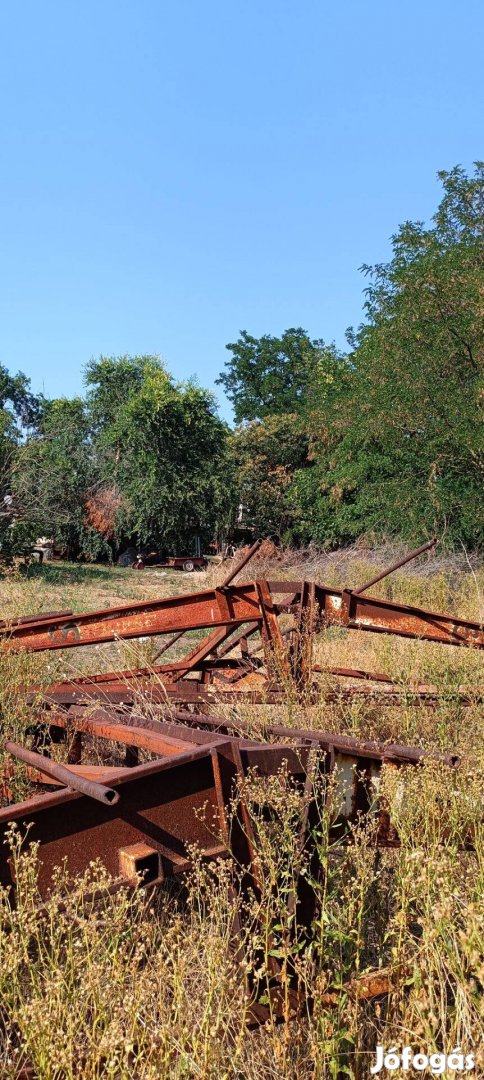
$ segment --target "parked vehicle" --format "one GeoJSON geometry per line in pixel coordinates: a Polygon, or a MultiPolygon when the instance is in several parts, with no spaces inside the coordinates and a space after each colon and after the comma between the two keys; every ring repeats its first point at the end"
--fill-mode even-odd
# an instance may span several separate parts
{"type": "Polygon", "coordinates": [[[171,556],[164,558],[157,552],[150,552],[146,554],[140,552],[132,564],[133,569],[141,570],[147,567],[162,567],[171,569],[182,570],[188,572],[204,570],[208,564],[208,560],[203,556],[183,556],[175,557],[171,556]]]}

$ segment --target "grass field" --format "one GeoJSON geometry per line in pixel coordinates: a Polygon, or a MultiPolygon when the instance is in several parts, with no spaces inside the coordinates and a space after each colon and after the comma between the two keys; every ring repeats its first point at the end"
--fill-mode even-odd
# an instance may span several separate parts
{"type": "MultiPolygon", "coordinates": [[[[250,720],[256,732],[264,715],[294,725],[460,753],[462,763],[456,772],[436,763],[384,777],[385,790],[402,843],[398,851],[376,852],[367,829],[357,830],[353,846],[327,848],[328,807],[321,809],[320,843],[326,874],[312,949],[297,961],[315,1008],[287,1024],[249,1031],[238,962],[228,946],[234,899],[226,865],[205,868],[197,864],[183,894],[164,891],[155,896],[104,893],[94,913],[83,904],[86,893],[107,883],[102,868],[95,866],[74,888],[59,875],[58,893],[40,913],[35,886],[35,851],[21,851],[15,834],[11,841],[19,879],[19,905],[13,912],[7,896],[0,896],[0,1078],[28,1076],[44,1080],[119,1080],[299,1078],[368,1077],[377,1042],[388,1048],[409,1045],[431,1052],[459,1047],[478,1056],[484,1017],[484,918],[483,914],[484,852],[481,824],[484,767],[483,710],[477,703],[464,709],[456,700],[455,688],[482,682],[482,658],[475,651],[331,629],[317,639],[316,659],[321,663],[395,672],[403,688],[414,675],[439,686],[445,698],[436,710],[409,706],[382,709],[366,704],[271,707],[230,706],[231,716],[250,720]],[[340,987],[377,966],[388,974],[393,989],[387,1001],[365,1002],[340,987]]],[[[0,582],[2,617],[67,608],[78,611],[201,588],[219,581],[226,568],[211,567],[206,574],[181,574],[56,563],[9,575],[0,582]]],[[[121,644],[20,658],[0,653],[0,699],[4,734],[23,738],[30,718],[20,689],[30,682],[151,662],[153,644],[121,644]]],[[[463,560],[429,560],[421,567],[398,572],[371,591],[376,595],[482,620],[483,570],[463,560]]],[[[289,918],[298,798],[281,776],[264,792],[278,810],[279,827],[268,832],[259,821],[266,921],[289,918]]],[[[294,557],[258,565],[242,576],[312,576],[331,585],[358,585],[375,574],[375,565],[391,562],[393,555],[356,550],[324,558],[294,557]]],[[[262,976],[269,959],[254,932],[247,936],[246,957],[257,954],[262,976]]],[[[17,799],[28,789],[20,763],[9,782],[17,799]]],[[[483,1061],[470,1076],[484,1076],[483,1061]]]]}

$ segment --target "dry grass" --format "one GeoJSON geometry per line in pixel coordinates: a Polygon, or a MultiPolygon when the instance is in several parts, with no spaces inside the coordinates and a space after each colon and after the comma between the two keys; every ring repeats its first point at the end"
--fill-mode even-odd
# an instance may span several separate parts
{"type": "MultiPolygon", "coordinates": [[[[403,687],[415,673],[447,690],[447,701],[437,709],[408,707],[381,710],[365,705],[320,704],[309,709],[223,706],[258,729],[264,718],[445,750],[459,749],[463,763],[456,773],[434,763],[397,774],[389,769],[383,783],[403,845],[397,852],[376,852],[369,831],[358,829],[352,848],[328,844],[331,799],[322,807],[317,842],[326,872],[311,951],[299,952],[298,937],[287,933],[298,858],[295,824],[300,811],[299,798],[282,775],[263,788],[274,809],[270,824],[259,816],[256,780],[245,791],[257,827],[262,891],[256,906],[244,911],[246,962],[256,962],[262,989],[270,967],[268,926],[279,923],[281,960],[295,964],[314,1003],[313,1011],[285,1025],[249,1031],[239,961],[229,947],[234,907],[233,881],[226,864],[202,867],[197,861],[184,893],[163,892],[155,896],[110,894],[102,868],[95,865],[73,891],[60,873],[58,892],[40,915],[35,883],[35,850],[21,852],[15,833],[11,839],[20,882],[18,908],[12,911],[7,895],[0,895],[0,1077],[13,1080],[27,1063],[38,1080],[160,1080],[165,1077],[239,1080],[368,1077],[375,1044],[478,1052],[483,1020],[483,922],[484,846],[480,824],[484,773],[482,708],[462,708],[452,695],[457,685],[477,682],[479,658],[474,652],[336,630],[317,640],[319,662],[397,671],[403,687]],[[364,1002],[340,987],[375,966],[388,972],[393,989],[388,1001],[364,1002]],[[94,884],[103,892],[94,911],[85,901],[94,884]],[[471,832],[475,837],[475,850],[462,850],[471,832]]],[[[12,576],[0,586],[4,611],[14,614],[67,607],[79,610],[210,586],[228,567],[211,568],[206,575],[165,575],[60,566],[23,580],[12,576]]],[[[5,733],[21,736],[30,720],[19,689],[32,681],[51,680],[54,670],[94,671],[150,657],[150,644],[78,650],[62,657],[0,657],[0,699],[5,733]]],[[[403,571],[374,589],[376,595],[482,619],[483,572],[463,562],[403,571]]],[[[359,550],[312,564],[307,557],[258,565],[258,576],[313,577],[333,585],[357,584],[374,575],[379,556],[359,550]]],[[[13,778],[15,799],[23,792],[21,766],[13,778]]],[[[380,564],[391,562],[395,552],[382,552],[380,564]]]]}

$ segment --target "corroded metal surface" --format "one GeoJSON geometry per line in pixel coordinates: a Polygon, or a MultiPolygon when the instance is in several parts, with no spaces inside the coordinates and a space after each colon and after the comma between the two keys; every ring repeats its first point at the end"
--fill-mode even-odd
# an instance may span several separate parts
{"type": "Polygon", "coordinates": [[[165,702],[211,704],[221,695],[226,702],[243,696],[245,701],[268,704],[285,702],[288,693],[302,695],[306,702],[329,701],[342,704],[360,701],[391,707],[403,704],[435,707],[443,698],[470,705],[483,699],[482,689],[457,687],[445,693],[416,679],[407,685],[395,682],[390,675],[337,668],[322,668],[313,661],[314,635],[332,626],[463,647],[484,648],[484,627],[477,622],[363,595],[368,587],[433,545],[431,541],[390,567],[358,590],[338,590],[306,581],[256,581],[234,586],[233,580],[257,549],[255,544],[215,589],[67,617],[44,615],[7,626],[0,624],[0,640],[7,651],[65,649],[133,638],[165,635],[169,640],[157,650],[156,658],[179,642],[187,631],[208,631],[185,656],[128,670],[71,678],[46,688],[48,701],[65,704],[87,701],[132,705],[142,696],[159,705],[165,702]],[[317,681],[320,675],[332,676],[333,683],[317,681]],[[259,639],[254,650],[247,643],[256,634],[259,639]]]}
{"type": "Polygon", "coordinates": [[[120,606],[76,615],[66,618],[42,618],[30,623],[7,627],[0,626],[0,635],[12,650],[25,649],[29,651],[39,651],[70,648],[118,640],[176,632],[180,630],[222,626],[229,624],[236,626],[260,617],[259,598],[255,582],[244,585],[232,586],[226,590],[209,590],[157,600],[120,606]]]}
{"type": "MultiPolygon", "coordinates": [[[[297,850],[309,854],[311,877],[297,871],[292,915],[306,930],[308,942],[317,909],[317,891],[312,886],[323,874],[317,838],[319,815],[332,777],[330,839],[350,843],[352,826],[363,819],[371,826],[375,845],[394,847],[400,842],[379,793],[382,768],[417,768],[429,754],[416,748],[351,739],[308,728],[300,729],[264,722],[258,739],[243,721],[206,713],[217,702],[284,703],[291,699],[308,705],[322,700],[434,706],[442,699],[436,687],[414,680],[405,687],[385,673],[314,664],[314,637],[331,625],[475,649],[484,647],[484,628],[475,622],[363,595],[370,586],[397,567],[397,563],[358,590],[338,590],[306,581],[255,581],[235,586],[232,581],[256,550],[255,544],[218,587],[190,594],[77,615],[68,612],[48,613],[0,625],[0,638],[6,651],[60,650],[140,637],[167,636],[157,655],[168,652],[189,631],[205,632],[184,656],[142,668],[75,677],[26,694],[34,709],[31,748],[6,743],[7,752],[28,765],[27,778],[43,793],[0,810],[0,884],[15,892],[14,866],[4,842],[13,821],[38,847],[40,896],[49,896],[56,867],[63,864],[74,877],[98,858],[118,884],[158,883],[190,869],[194,845],[204,859],[233,858],[240,874],[239,886],[246,895],[257,896],[260,889],[257,829],[245,799],[247,776],[269,777],[284,772],[301,795],[301,812],[297,830],[297,850]],[[50,746],[65,741],[65,766],[50,758],[50,746]]],[[[266,1020],[269,1006],[259,1004],[257,978],[250,972],[246,979],[254,1023],[266,1020]]],[[[274,953],[272,984],[265,989],[276,1012],[281,1011],[282,974],[274,953]]],[[[389,980],[379,977],[357,992],[364,998],[387,992],[389,980]]],[[[482,698],[481,692],[459,688],[449,696],[467,705],[482,698]]],[[[295,970],[283,974],[297,1009],[301,999],[295,970]]],[[[9,765],[0,779],[2,798],[10,798],[12,772],[9,765]]],[[[456,755],[431,755],[451,769],[459,765],[456,755]]],[[[260,812],[273,814],[273,807],[261,805],[260,812]]],[[[422,545],[413,558],[431,545],[422,545]]]]}
{"type": "MultiPolygon", "coordinates": [[[[477,622],[358,594],[350,589],[338,590],[305,582],[275,582],[255,581],[240,585],[229,585],[194,593],[64,617],[43,616],[32,621],[0,626],[0,638],[10,650],[37,651],[70,648],[124,639],[202,629],[231,628],[235,631],[244,625],[256,623],[263,635],[269,635],[272,645],[279,635],[277,616],[285,612],[297,613],[298,625],[305,616],[312,632],[333,625],[454,645],[484,648],[484,627],[477,622]]],[[[218,643],[214,636],[212,652],[218,643]]]]}
{"type": "MultiPolygon", "coordinates": [[[[226,822],[227,808],[234,796],[236,780],[254,771],[264,776],[275,775],[283,768],[302,789],[308,786],[308,760],[317,753],[317,772],[310,775],[311,789],[322,791],[318,778],[336,772],[338,797],[332,830],[337,836],[362,814],[372,816],[377,844],[394,845],[399,841],[378,798],[378,781],[383,765],[416,766],[427,756],[423,751],[403,746],[388,746],[330,735],[313,729],[301,730],[278,725],[264,726],[265,733],[278,742],[263,742],[250,738],[246,724],[221,718],[178,712],[173,719],[148,719],[111,710],[74,707],[41,714],[39,724],[44,730],[43,741],[57,731],[62,737],[89,736],[119,747],[139,748],[152,754],[152,760],[137,765],[109,766],[109,789],[117,798],[94,801],[103,784],[87,775],[80,760],[73,766],[59,766],[47,757],[11,744],[6,748],[38,770],[36,777],[44,783],[64,781],[64,788],[0,810],[0,841],[13,820],[28,831],[29,841],[38,841],[41,865],[40,888],[46,894],[55,867],[65,859],[72,874],[82,872],[93,858],[99,858],[115,877],[120,875],[119,851],[138,843],[149,844],[159,855],[164,877],[188,868],[190,845],[199,844],[207,857],[213,857],[213,811],[226,822]],[[232,778],[221,795],[219,779],[228,768],[232,778]]],[[[4,856],[0,856],[0,884],[12,884],[10,865],[4,856]]],[[[447,765],[455,766],[458,759],[440,756],[447,765]]]]}
{"type": "MultiPolygon", "coordinates": [[[[331,776],[331,843],[351,843],[351,826],[364,820],[371,825],[375,846],[396,847],[400,842],[378,791],[383,767],[417,767],[427,754],[415,748],[366,742],[309,729],[296,729],[281,725],[263,725],[270,742],[254,739],[243,722],[185,712],[148,717],[113,709],[74,706],[41,710],[33,727],[34,738],[46,748],[43,755],[24,750],[15,755],[42,770],[28,773],[41,790],[63,778],[58,766],[48,759],[49,740],[65,739],[67,755],[75,758],[75,764],[64,767],[66,785],[0,810],[0,884],[16,894],[14,862],[8,858],[6,840],[13,822],[38,849],[38,885],[40,897],[49,898],[58,866],[74,877],[83,874],[94,860],[100,860],[116,883],[133,887],[157,884],[190,871],[195,847],[203,860],[232,859],[239,870],[235,879],[244,895],[257,896],[261,890],[257,827],[247,802],[246,777],[285,775],[301,796],[296,848],[310,861],[311,875],[297,871],[292,905],[295,923],[304,928],[308,943],[317,912],[318,890],[314,886],[324,873],[318,845],[318,825],[331,776]],[[107,783],[118,799],[107,803],[94,800],[92,789],[107,783]],[[93,753],[93,739],[97,761],[104,754],[110,765],[92,765],[81,760],[85,751],[93,753]],[[111,764],[121,749],[125,754],[123,766],[111,764]],[[138,763],[138,751],[150,754],[151,760],[138,763]],[[92,785],[84,791],[72,788],[92,785]]],[[[295,1009],[301,1005],[296,967],[281,970],[275,952],[270,987],[262,988],[276,1014],[282,1010],[281,985],[289,983],[295,1009]]],[[[244,977],[251,1002],[251,1023],[262,1023],[268,1018],[268,1007],[260,1002],[261,988],[252,968],[244,977]]],[[[258,812],[274,814],[274,806],[264,807],[264,797],[257,789],[258,812]]],[[[240,929],[236,919],[233,929],[236,949],[240,947],[240,929]]],[[[457,758],[439,756],[448,767],[456,767],[457,758]]],[[[378,981],[376,993],[383,992],[378,981]]]]}

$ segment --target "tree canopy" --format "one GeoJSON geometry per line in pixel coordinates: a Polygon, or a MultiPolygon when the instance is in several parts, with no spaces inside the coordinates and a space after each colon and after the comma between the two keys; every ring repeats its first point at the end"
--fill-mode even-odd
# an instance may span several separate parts
{"type": "Polygon", "coordinates": [[[224,520],[229,519],[235,496],[233,492],[227,426],[218,418],[213,396],[193,382],[176,384],[157,356],[122,357],[102,357],[88,364],[86,371],[87,398],[61,399],[43,403],[35,430],[18,450],[13,477],[16,505],[22,508],[22,518],[29,521],[35,534],[47,532],[70,557],[104,557],[128,544],[189,552],[195,536],[207,542],[224,520]]]}
{"type": "Polygon", "coordinates": [[[0,556],[3,560],[10,559],[13,554],[29,546],[34,526],[23,523],[19,528],[12,501],[13,479],[17,463],[18,450],[28,432],[38,421],[42,405],[41,399],[37,398],[31,393],[29,381],[22,373],[11,375],[5,366],[0,364],[0,556]]]}
{"type": "Polygon", "coordinates": [[[319,390],[327,381],[332,382],[336,376],[339,357],[334,346],[327,346],[323,340],[312,340],[302,328],[292,328],[285,331],[280,338],[269,335],[255,338],[243,330],[237,342],[225,346],[233,355],[226,365],[226,370],[217,381],[222,386],[233,405],[236,423],[261,419],[271,416],[297,412],[306,409],[308,397],[313,389],[319,390]]]}
{"type": "Polygon", "coordinates": [[[332,545],[349,542],[365,533],[419,540],[438,532],[450,544],[476,545],[482,541],[481,498],[484,462],[482,425],[484,344],[483,304],[484,290],[484,166],[478,162],[471,177],[460,167],[439,174],[444,194],[430,227],[406,221],[392,239],[392,259],[386,264],[362,267],[367,280],[364,324],[348,334],[349,351],[344,358],[320,340],[312,342],[302,329],[286,331],[280,338],[254,338],[244,332],[234,346],[222,380],[232,401],[239,426],[233,438],[240,451],[239,480],[249,515],[267,530],[275,530],[276,520],[293,542],[332,545]],[[295,418],[306,442],[299,461],[289,461],[295,418]]]}
{"type": "Polygon", "coordinates": [[[459,168],[440,174],[445,193],[430,228],[407,221],[393,238],[393,258],[388,264],[364,268],[369,280],[366,296],[366,321],[350,340],[353,347],[350,359],[352,374],[337,405],[337,422],[329,442],[325,431],[314,426],[314,475],[297,475],[292,496],[300,511],[302,536],[342,542],[369,531],[418,539],[439,532],[450,541],[474,545],[482,538],[482,516],[479,511],[483,476],[483,401],[484,327],[482,318],[484,290],[484,165],[478,164],[472,178],[459,168]]]}
{"type": "Polygon", "coordinates": [[[161,362],[155,357],[103,358],[89,365],[86,380],[90,388],[87,399],[93,425],[96,452],[101,463],[103,476],[123,495],[118,517],[118,527],[123,536],[171,548],[179,546],[186,549],[195,533],[207,538],[230,512],[232,494],[227,449],[227,428],[218,417],[213,396],[193,382],[176,384],[161,362]]]}
{"type": "Polygon", "coordinates": [[[157,355],[102,357],[90,361],[85,368],[85,396],[51,401],[35,397],[24,374],[12,375],[0,364],[0,543],[3,556],[28,544],[39,533],[49,534],[67,555],[93,558],[110,556],[128,544],[188,552],[195,535],[206,544],[214,533],[227,531],[242,509],[244,521],[260,534],[293,542],[335,546],[369,533],[417,542],[437,532],[448,544],[474,547],[482,542],[484,303],[484,164],[477,163],[471,175],[460,167],[439,174],[444,193],[431,224],[407,221],[394,234],[389,262],[362,268],[366,278],[364,322],[349,332],[346,355],[298,327],[256,338],[244,330],[227,348],[230,356],[218,381],[234,407],[235,429],[220,420],[213,395],[195,381],[177,382],[157,355]]]}

